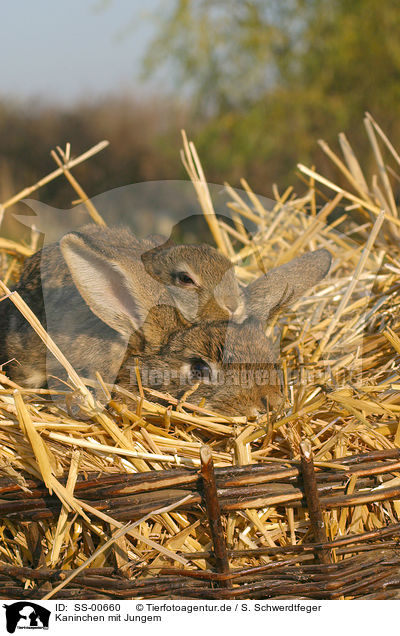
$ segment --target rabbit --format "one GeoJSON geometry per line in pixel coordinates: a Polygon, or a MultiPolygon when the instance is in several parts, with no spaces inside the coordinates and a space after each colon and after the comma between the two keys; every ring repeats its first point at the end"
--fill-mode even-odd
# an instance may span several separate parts
{"type": "Polygon", "coordinates": [[[175,331],[169,332],[161,327],[159,317],[165,317],[166,306],[149,313],[141,343],[136,339],[130,342],[115,383],[132,392],[137,392],[136,364],[138,363],[142,385],[170,394],[179,401],[188,390],[194,390],[189,400],[192,404],[201,405],[217,413],[228,415],[243,415],[254,417],[271,409],[277,409],[282,402],[280,376],[270,341],[265,335],[259,321],[250,318],[238,323],[223,321],[196,324],[185,328],[177,322],[175,331]]]}
{"type": "Polygon", "coordinates": [[[327,274],[331,263],[331,256],[327,250],[321,249],[300,256],[258,278],[245,288],[245,312],[247,316],[240,324],[225,320],[192,325],[185,328],[178,320],[173,308],[157,307],[152,310],[143,326],[141,342],[131,340],[129,344],[116,381],[122,387],[135,391],[136,379],[134,360],[138,360],[143,385],[164,391],[179,399],[189,390],[195,388],[190,397],[191,404],[199,404],[218,413],[255,417],[270,410],[277,410],[282,403],[281,376],[274,349],[270,339],[264,334],[263,325],[279,311],[293,303],[327,274]],[[164,320],[167,308],[170,313],[168,321],[164,320]]]}
{"type": "MultiPolygon", "coordinates": [[[[104,229],[91,228],[68,234],[58,244],[51,246],[28,262],[22,274],[18,289],[42,321],[45,317],[44,306],[51,308],[53,327],[51,334],[77,371],[85,377],[93,377],[98,370],[106,381],[116,382],[127,389],[135,391],[134,365],[137,359],[146,386],[161,389],[180,399],[188,389],[198,384],[190,399],[218,412],[251,415],[278,407],[281,397],[279,370],[270,340],[264,334],[263,325],[280,309],[295,301],[325,276],[330,266],[330,253],[323,249],[300,256],[260,277],[244,289],[242,302],[229,262],[223,257],[217,261],[217,272],[212,270],[214,250],[205,246],[191,252],[193,246],[172,246],[166,243],[159,248],[156,240],[138,241],[127,231],[108,230],[109,242],[104,241],[104,229]],[[40,303],[40,260],[45,302],[40,303]],[[214,287],[221,287],[216,297],[223,298],[222,307],[213,296],[214,287]],[[202,260],[188,262],[193,253],[202,260]],[[191,304],[196,306],[196,315],[191,312],[191,304]],[[173,296],[177,288],[181,295],[173,296]]],[[[3,359],[18,358],[7,366],[7,373],[16,381],[35,388],[51,374],[60,374],[60,369],[49,355],[47,370],[41,343],[34,343],[32,331],[22,317],[9,306],[2,319],[3,349],[0,354],[3,359]]]]}
{"type": "MultiPolygon", "coordinates": [[[[90,224],[78,231],[68,233],[57,243],[47,246],[26,261],[16,289],[21,295],[60,347],[70,358],[71,362],[91,376],[96,369],[102,370],[107,378],[113,379],[130,334],[143,323],[149,310],[156,304],[176,306],[182,325],[191,324],[197,320],[215,320],[239,316],[243,308],[243,302],[232,264],[227,258],[208,245],[175,245],[158,236],[137,240],[128,229],[105,228],[90,224]],[[120,306],[119,319],[111,325],[109,317],[111,306],[120,306]],[[82,369],[82,358],[86,362],[82,369]],[[90,287],[90,301],[87,294],[90,287]]],[[[10,361],[7,370],[12,379],[28,387],[37,388],[45,385],[47,376],[58,371],[56,362],[48,357],[46,370],[46,348],[12,303],[0,303],[0,364],[10,361]]]]}

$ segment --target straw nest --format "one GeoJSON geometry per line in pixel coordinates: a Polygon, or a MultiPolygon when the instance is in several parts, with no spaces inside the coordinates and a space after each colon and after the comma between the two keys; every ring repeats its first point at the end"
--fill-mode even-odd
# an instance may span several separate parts
{"type": "MultiPolygon", "coordinates": [[[[228,187],[232,225],[218,221],[195,147],[184,138],[182,157],[218,247],[236,263],[238,278],[247,283],[259,274],[260,265],[266,270],[308,250],[324,247],[332,254],[333,264],[328,278],[268,327],[271,334],[279,324],[285,400],[282,410],[251,421],[241,417],[226,417],[190,406],[190,395],[180,402],[170,398],[168,408],[157,403],[158,393],[140,385],[140,395],[128,395],[136,404],[135,411],[124,404],[127,392],[119,389],[104,411],[99,408],[90,390],[50,339],[47,345],[68,371],[71,390],[67,386],[65,394],[79,395],[87,420],[76,420],[50,400],[47,390],[27,390],[9,381],[5,364],[0,375],[0,493],[5,493],[5,484],[17,484],[22,502],[32,496],[32,478],[42,482],[41,498],[50,494],[60,502],[51,515],[25,516],[23,504],[19,514],[0,514],[0,560],[5,568],[25,566],[79,572],[116,567],[140,580],[156,576],[160,568],[173,565],[190,570],[213,568],[210,559],[196,559],[194,553],[210,551],[210,535],[201,504],[185,510],[185,493],[168,503],[152,507],[127,528],[114,512],[90,504],[75,486],[83,476],[130,475],[140,473],[200,468],[200,447],[209,445],[216,468],[250,465],[298,469],[301,441],[310,440],[317,470],[349,470],[345,458],[362,453],[397,450],[400,440],[400,241],[400,216],[393,188],[399,183],[400,157],[376,122],[367,114],[365,124],[375,168],[366,175],[344,134],[339,135],[341,156],[320,141],[323,150],[337,168],[339,186],[303,165],[297,166],[307,191],[300,197],[290,188],[281,193],[274,187],[275,205],[267,210],[243,179],[241,194],[228,187]],[[251,237],[243,226],[244,217],[254,223],[257,230],[251,237]]],[[[290,499],[279,503],[272,500],[222,513],[227,548],[238,555],[230,559],[231,569],[267,564],[277,557],[260,549],[303,545],[312,540],[309,517],[303,506],[295,506],[290,499]]],[[[328,541],[377,530],[399,521],[400,503],[394,496],[383,501],[377,500],[350,506],[329,508],[323,512],[328,541]]],[[[14,302],[43,339],[47,337],[42,327],[19,296],[9,293],[23,259],[35,250],[34,238],[30,247],[0,237],[1,302],[14,302]]],[[[104,142],[81,157],[71,160],[68,149],[52,154],[59,165],[56,171],[3,204],[1,213],[51,179],[64,175],[86,205],[93,222],[104,222],[71,172],[72,167],[105,147],[104,142]]],[[[362,493],[366,486],[357,474],[349,476],[343,487],[344,494],[362,493]]],[[[389,480],[375,482],[375,489],[399,487],[399,475],[393,470],[389,480]]],[[[38,581],[26,579],[25,588],[33,591],[38,581]]],[[[338,563],[346,556],[335,556],[338,563]]]]}

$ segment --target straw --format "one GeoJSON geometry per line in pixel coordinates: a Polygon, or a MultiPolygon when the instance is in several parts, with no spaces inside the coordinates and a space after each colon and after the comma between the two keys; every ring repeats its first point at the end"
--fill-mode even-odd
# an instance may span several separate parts
{"type": "MultiPolygon", "coordinates": [[[[234,415],[214,412],[205,405],[191,404],[196,394],[190,391],[179,399],[146,386],[138,359],[135,369],[138,391],[108,385],[99,375],[90,379],[82,378],[18,293],[11,291],[23,261],[36,248],[0,237],[0,310],[13,302],[64,369],[69,381],[58,391],[20,386],[7,378],[7,360],[0,370],[0,498],[2,502],[0,560],[0,579],[9,593],[22,594],[21,567],[34,597],[43,596],[42,581],[55,581],[50,596],[58,595],[60,578],[66,598],[78,592],[116,598],[164,598],[166,594],[194,598],[222,598],[230,589],[219,586],[212,560],[213,547],[199,479],[200,450],[206,443],[211,450],[229,562],[234,594],[272,594],[272,575],[287,573],[273,580],[281,595],[327,593],[348,598],[382,592],[379,581],[388,581],[397,556],[390,557],[399,518],[400,371],[400,244],[396,238],[400,222],[394,192],[400,157],[380,127],[368,114],[365,129],[370,148],[369,157],[359,158],[345,135],[339,134],[339,151],[320,141],[325,157],[346,181],[346,188],[321,174],[317,166],[301,166],[301,195],[292,186],[281,192],[278,184],[272,187],[277,202],[268,210],[245,179],[242,193],[226,184],[227,214],[232,213],[232,224],[218,220],[197,151],[184,133],[182,158],[218,248],[231,258],[240,281],[245,285],[273,267],[314,249],[326,248],[333,258],[329,275],[268,326],[268,334],[279,330],[284,402],[278,409],[249,420],[240,410],[234,415]],[[300,481],[301,444],[309,442],[327,537],[333,544],[331,571],[314,561],[320,547],[312,547],[312,526],[300,481]],[[40,531],[40,568],[29,558],[34,552],[29,526],[40,531]],[[74,401],[78,395],[83,421],[65,409],[65,401],[74,401]],[[329,576],[335,570],[340,584],[332,593],[329,576]],[[366,555],[358,561],[350,546],[362,546],[366,555]],[[321,578],[318,590],[309,573],[311,565],[321,578]],[[245,229],[244,218],[256,224],[253,237],[245,229]],[[166,574],[166,558],[178,562],[172,573],[166,574]],[[351,579],[365,567],[366,576],[351,579]],[[380,556],[369,554],[382,545],[380,556]],[[301,590],[296,576],[304,577],[301,590]],[[94,396],[104,395],[103,405],[94,396]],[[346,210],[338,210],[345,200],[346,210]]],[[[50,178],[63,174],[87,205],[85,190],[70,176],[74,165],[68,145],[57,157],[63,168],[50,178]]],[[[6,202],[6,208],[49,181],[51,174],[6,202]]]]}

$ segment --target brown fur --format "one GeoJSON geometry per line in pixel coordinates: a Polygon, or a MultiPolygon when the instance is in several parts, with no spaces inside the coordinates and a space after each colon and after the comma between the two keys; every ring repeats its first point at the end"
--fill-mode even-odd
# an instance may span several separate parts
{"type": "MultiPolygon", "coordinates": [[[[239,289],[233,274],[230,261],[208,246],[173,246],[169,241],[158,247],[161,237],[152,237],[138,241],[128,229],[103,228],[90,224],[77,232],[69,233],[58,243],[51,244],[27,259],[16,289],[36,315],[74,367],[85,377],[92,377],[97,370],[111,381],[116,377],[129,337],[141,341],[141,329],[150,310],[158,305],[174,306],[173,292],[180,293],[178,300],[183,311],[196,309],[191,321],[199,320],[215,320],[229,317],[226,308],[218,304],[212,293],[217,286],[222,286],[222,298],[229,298],[236,307],[239,303],[239,289]],[[126,296],[132,298],[135,305],[137,324],[120,324],[117,319],[110,321],[102,313],[111,299],[100,299],[100,307],[95,306],[87,293],[73,277],[63,255],[69,243],[105,263],[118,265],[127,282],[126,296]],[[160,271],[164,265],[165,275],[176,265],[188,264],[202,283],[191,293],[167,286],[145,271],[142,255],[148,266],[155,257],[160,271]]],[[[9,363],[4,369],[14,381],[35,388],[45,385],[48,375],[63,375],[62,370],[31,327],[11,301],[0,302],[0,364],[9,363]]],[[[163,317],[157,316],[165,329],[165,320],[172,320],[168,333],[176,327],[175,320],[185,326],[191,323],[178,312],[179,318],[171,311],[163,310],[163,317]]]]}
{"type": "Polygon", "coordinates": [[[275,362],[271,344],[263,332],[259,323],[252,320],[247,320],[241,324],[218,322],[191,326],[185,329],[180,328],[169,335],[165,334],[164,341],[157,352],[147,350],[139,351],[133,346],[129,346],[118,376],[116,383],[136,393],[135,359],[139,359],[139,366],[144,384],[161,391],[165,391],[179,399],[197,383],[197,379],[191,379],[188,373],[191,361],[199,359],[209,364],[213,372],[211,377],[202,382],[190,397],[190,401],[195,404],[202,402],[204,406],[216,411],[234,415],[241,414],[253,416],[266,411],[267,407],[276,409],[281,402],[280,375],[275,362]],[[259,361],[253,363],[255,352],[259,361]]]}
{"type": "MultiPolygon", "coordinates": [[[[279,374],[270,342],[263,333],[262,324],[279,309],[296,300],[327,273],[330,263],[329,253],[324,249],[305,254],[259,278],[244,290],[245,307],[241,309],[242,297],[230,262],[209,246],[174,246],[155,238],[139,241],[128,231],[87,226],[80,231],[67,234],[59,243],[49,246],[26,261],[17,290],[41,321],[74,367],[82,376],[93,378],[97,370],[109,382],[116,380],[122,386],[135,391],[134,359],[139,359],[145,385],[168,392],[178,399],[198,381],[199,385],[189,399],[196,404],[203,402],[213,410],[231,414],[255,414],[277,406],[281,399],[279,374]],[[183,269],[195,283],[188,288],[177,285],[175,274],[183,269]],[[210,375],[199,380],[190,375],[198,366],[210,369],[210,375]]],[[[63,371],[52,357],[10,300],[0,302],[0,365],[16,357],[4,369],[12,379],[26,386],[42,387],[51,375],[62,375],[63,371]]]]}

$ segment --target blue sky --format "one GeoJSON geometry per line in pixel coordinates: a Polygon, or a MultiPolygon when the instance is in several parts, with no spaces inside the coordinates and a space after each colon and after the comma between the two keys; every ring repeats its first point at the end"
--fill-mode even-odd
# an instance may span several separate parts
{"type": "Polygon", "coordinates": [[[145,83],[140,79],[141,59],[154,33],[154,21],[151,14],[161,5],[159,0],[69,0],[13,0],[0,4],[0,98],[12,98],[25,101],[33,99],[43,101],[69,103],[81,98],[105,96],[110,93],[130,93],[137,96],[151,90],[154,83],[145,83]]]}

